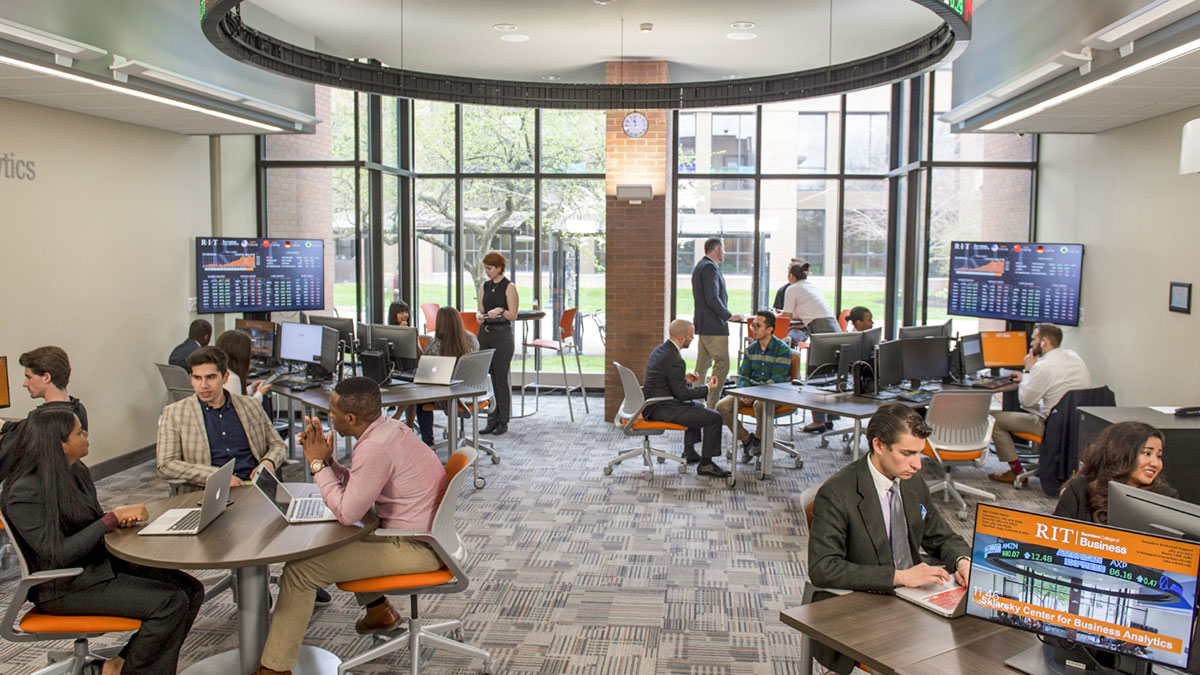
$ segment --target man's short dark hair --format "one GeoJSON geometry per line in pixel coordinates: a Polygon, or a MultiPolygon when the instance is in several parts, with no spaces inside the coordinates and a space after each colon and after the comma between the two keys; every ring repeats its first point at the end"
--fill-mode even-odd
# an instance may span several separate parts
{"type": "Polygon", "coordinates": [[[211,364],[215,366],[220,374],[226,374],[228,371],[228,359],[226,353],[213,346],[204,346],[192,352],[186,359],[187,366],[190,373],[195,366],[206,364],[211,364]]]}
{"type": "Polygon", "coordinates": [[[62,348],[55,346],[43,346],[22,354],[18,361],[21,366],[29,369],[35,375],[39,377],[49,373],[51,382],[56,388],[63,390],[67,388],[71,372],[71,367],[67,353],[62,348]]]}
{"type": "Polygon", "coordinates": [[[763,318],[766,325],[774,330],[776,323],[776,316],[772,311],[765,309],[761,309],[755,312],[755,315],[763,318]]]}
{"type": "Polygon", "coordinates": [[[192,321],[189,327],[189,338],[194,340],[203,345],[207,343],[211,338],[213,330],[210,322],[203,319],[199,319],[192,321]]]}
{"type": "Polygon", "coordinates": [[[861,306],[856,306],[851,309],[848,316],[849,321],[856,322],[863,320],[866,314],[871,313],[869,308],[861,306]]]}
{"type": "Polygon", "coordinates": [[[704,252],[706,255],[710,253],[717,247],[722,245],[722,239],[718,237],[712,237],[705,240],[704,245],[704,252]]]}
{"type": "Polygon", "coordinates": [[[1040,323],[1035,326],[1034,331],[1042,338],[1048,339],[1054,348],[1061,346],[1063,335],[1062,330],[1056,325],[1048,323],[1040,323]]]}
{"type": "Polygon", "coordinates": [[[337,384],[333,391],[338,395],[339,408],[344,412],[353,414],[367,422],[373,421],[381,415],[382,401],[379,385],[371,378],[358,376],[345,379],[337,384]]]}
{"type": "Polygon", "coordinates": [[[873,448],[873,441],[876,437],[885,445],[890,445],[898,441],[903,434],[910,434],[919,439],[927,439],[933,429],[925,422],[923,417],[914,409],[900,403],[891,403],[879,407],[869,422],[866,433],[869,446],[873,448]]]}

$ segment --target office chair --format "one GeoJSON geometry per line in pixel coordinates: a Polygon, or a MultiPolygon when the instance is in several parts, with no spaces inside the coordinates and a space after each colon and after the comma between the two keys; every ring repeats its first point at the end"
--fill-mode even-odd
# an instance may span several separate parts
{"type": "Polygon", "coordinates": [[[375,637],[384,642],[340,664],[338,668],[339,675],[407,646],[411,657],[410,674],[418,675],[421,647],[445,649],[483,661],[483,673],[494,672],[489,652],[461,642],[462,622],[457,619],[427,624],[418,611],[418,595],[460,593],[468,588],[469,580],[461,565],[466,560],[466,549],[455,525],[456,508],[463,483],[468,475],[464,468],[475,463],[476,451],[469,446],[457,449],[445,466],[449,483],[434,516],[431,530],[426,532],[382,529],[375,530],[375,536],[400,538],[425,544],[431,548],[443,566],[438,570],[424,573],[381,576],[338,583],[339,588],[348,592],[380,592],[388,596],[407,595],[410,599],[410,615],[406,630],[394,635],[375,637]],[[446,638],[445,633],[453,633],[458,639],[446,638]]]}
{"type": "Polygon", "coordinates": [[[480,324],[475,311],[460,310],[460,316],[465,329],[472,334],[478,337],[480,329],[480,324]]]}
{"type": "Polygon", "coordinates": [[[190,375],[185,369],[172,365],[155,363],[171,398],[173,403],[195,394],[190,382],[190,375]]]}
{"type": "Polygon", "coordinates": [[[645,420],[642,415],[647,406],[674,399],[670,397],[658,397],[646,399],[634,372],[614,361],[613,365],[617,369],[622,385],[624,397],[621,405],[613,421],[614,425],[621,429],[623,435],[642,438],[642,445],[636,448],[623,450],[603,468],[604,475],[611,475],[615,466],[628,459],[641,456],[643,463],[651,470],[643,475],[648,480],[653,479],[654,471],[650,459],[653,455],[660,464],[668,460],[679,463],[678,472],[682,474],[687,472],[687,464],[684,458],[650,446],[649,437],[662,434],[667,430],[687,431],[685,426],[671,423],[645,420]]]}
{"type": "Polygon", "coordinates": [[[536,355],[541,348],[551,350],[559,353],[564,381],[563,388],[568,401],[570,420],[574,422],[571,392],[575,390],[581,390],[586,413],[590,413],[581,367],[579,348],[574,338],[575,325],[578,307],[565,310],[559,320],[559,340],[537,339],[522,343],[522,370],[521,403],[523,415],[526,388],[535,388],[535,413],[539,407],[539,395],[542,388],[558,389],[558,385],[544,385],[540,383],[541,369],[535,371],[535,382],[529,383],[526,379],[526,370],[527,359],[525,353],[525,348],[532,347],[536,355]],[[575,386],[569,385],[565,360],[565,353],[568,349],[573,353],[576,361],[579,384],[575,386]]]}
{"type": "MultiPolygon", "coordinates": [[[[794,458],[794,462],[797,469],[803,468],[804,461],[795,446],[794,423],[788,424],[792,442],[785,442],[776,438],[773,446],[794,458]]],[[[792,416],[800,409],[794,406],[776,405],[774,420],[792,416]]],[[[798,378],[801,358],[799,352],[793,350],[791,356],[791,376],[793,380],[798,378]]],[[[736,413],[743,417],[747,417],[756,421],[754,406],[739,406],[736,413]]]]}
{"type": "MultiPolygon", "coordinates": [[[[800,646],[799,669],[799,675],[812,675],[813,651],[813,641],[810,635],[802,634],[800,646]]],[[[800,495],[800,504],[804,515],[806,526],[810,531],[813,518],[813,507],[817,493],[822,485],[818,484],[806,488],[800,495]]],[[[812,604],[816,593],[826,593],[834,595],[843,595],[850,594],[851,590],[839,589],[829,589],[815,586],[810,580],[806,579],[802,591],[801,604],[812,604]]],[[[867,671],[866,666],[861,669],[867,671]]]]}
{"type": "Polygon", "coordinates": [[[49,664],[31,675],[58,675],[67,673],[81,675],[90,664],[109,659],[118,655],[122,647],[117,646],[93,650],[89,649],[88,638],[108,633],[134,631],[141,627],[141,620],[119,617],[87,615],[48,615],[34,607],[17,620],[21,610],[27,601],[29,589],[51,580],[77,576],[84,570],[80,567],[44,570],[31,574],[24,555],[4,514],[0,512],[0,524],[10,535],[20,567],[21,577],[8,605],[0,629],[0,635],[10,642],[40,642],[73,640],[73,649],[69,652],[51,652],[48,656],[49,664]]]}
{"type": "MultiPolygon", "coordinates": [[[[459,424],[458,440],[460,447],[473,447],[476,451],[488,454],[493,464],[499,464],[501,459],[495,451],[493,442],[480,439],[477,446],[469,444],[466,432],[467,423],[487,412],[494,404],[494,399],[489,371],[495,349],[488,349],[465,354],[457,358],[451,379],[460,380],[467,386],[486,389],[487,395],[479,400],[477,409],[469,400],[460,400],[457,407],[457,414],[448,420],[448,424],[459,424]]],[[[473,483],[476,489],[482,489],[486,484],[486,480],[478,475],[477,465],[473,468],[474,476],[473,483]]],[[[449,445],[448,439],[434,444],[432,449],[437,450],[449,445]]],[[[424,404],[423,409],[432,412],[441,408],[435,404],[424,404]]],[[[449,449],[451,457],[456,449],[449,449]]]]}
{"type": "Polygon", "coordinates": [[[420,306],[425,322],[425,332],[431,334],[434,332],[436,321],[436,315],[441,307],[436,303],[422,303],[420,306]]]}
{"type": "Polygon", "coordinates": [[[840,312],[836,318],[842,332],[846,332],[849,321],[850,309],[845,309],[840,312]]]}
{"type": "Polygon", "coordinates": [[[0,523],[0,536],[4,542],[0,547],[0,570],[7,568],[9,556],[14,555],[14,545],[12,539],[8,534],[2,523],[0,523]]]}
{"type": "Polygon", "coordinates": [[[926,416],[926,421],[932,428],[932,433],[926,440],[924,454],[933,458],[944,471],[944,479],[929,486],[930,493],[945,490],[945,502],[952,497],[959,505],[960,511],[966,512],[967,505],[961,493],[966,493],[982,499],[996,500],[996,495],[978,488],[958,484],[953,480],[952,467],[969,465],[982,469],[988,458],[991,435],[995,420],[989,413],[992,395],[985,392],[942,392],[933,395],[926,416]]]}

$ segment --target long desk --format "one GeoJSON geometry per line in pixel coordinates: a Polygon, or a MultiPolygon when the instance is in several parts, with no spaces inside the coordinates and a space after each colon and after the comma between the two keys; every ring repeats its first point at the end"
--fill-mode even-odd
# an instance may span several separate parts
{"type": "Polygon", "coordinates": [[[1160,430],[1164,436],[1164,448],[1163,477],[1174,487],[1179,490],[1180,498],[1190,502],[1200,504],[1200,462],[1196,461],[1200,447],[1200,417],[1178,417],[1145,407],[1122,407],[1082,406],[1078,408],[1080,416],[1078,447],[1080,456],[1099,433],[1112,424],[1128,421],[1144,422],[1160,430]]]}
{"type": "MultiPolygon", "coordinates": [[[[487,388],[474,388],[462,383],[449,386],[408,384],[381,388],[382,403],[384,407],[398,406],[401,411],[410,405],[417,405],[444,401],[448,402],[448,410],[452,411],[448,425],[448,434],[450,454],[459,446],[457,435],[457,419],[454,412],[460,399],[471,399],[473,406],[477,411],[479,398],[487,395],[487,388]]],[[[328,413],[331,393],[324,389],[312,389],[299,391],[281,388],[275,392],[288,399],[288,418],[293,420],[294,404],[299,401],[307,416],[311,409],[328,413]]],[[[478,474],[478,457],[473,467],[474,486],[479,490],[485,486],[486,480],[478,474]]],[[[473,446],[479,449],[478,416],[473,415],[473,446]]],[[[294,434],[289,434],[289,457],[294,453],[295,445],[294,434]]],[[[493,455],[493,463],[498,462],[498,457],[493,455]]],[[[311,479],[306,469],[306,479],[311,479]]]]}
{"type": "Polygon", "coordinates": [[[1033,634],[966,616],[949,620],[892,595],[855,592],[783,611],[779,614],[782,622],[870,667],[872,671],[888,675],[896,674],[967,673],[974,675],[1014,675],[1015,671],[1004,667],[1004,660],[1038,643],[1033,634]]]}
{"type": "MultiPolygon", "coordinates": [[[[138,528],[122,528],[105,535],[105,544],[112,554],[127,561],[148,566],[175,569],[234,569],[236,574],[239,648],[206,658],[183,671],[187,675],[230,674],[250,675],[258,667],[268,628],[267,584],[269,564],[311,557],[364,537],[378,527],[378,517],[369,510],[359,526],[344,526],[337,522],[288,524],[273,505],[251,485],[231,489],[232,504],[200,534],[192,536],[138,536],[138,528]]],[[[294,673],[335,673],[340,660],[330,652],[307,645],[302,651],[294,673]]],[[[197,493],[187,493],[146,504],[151,520],[172,508],[195,507],[197,493]]],[[[298,495],[308,495],[315,486],[287,484],[298,495]]]]}

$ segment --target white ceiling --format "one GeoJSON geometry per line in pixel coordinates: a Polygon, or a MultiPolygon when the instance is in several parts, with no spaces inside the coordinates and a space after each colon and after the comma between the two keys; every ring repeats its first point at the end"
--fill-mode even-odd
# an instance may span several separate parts
{"type": "Polygon", "coordinates": [[[912,41],[936,29],[943,21],[930,11],[909,0],[614,0],[605,6],[589,0],[339,0],[334,6],[327,0],[247,0],[316,38],[319,51],[349,58],[372,57],[394,67],[421,72],[505,80],[538,81],[549,76],[567,82],[604,83],[604,62],[628,58],[667,60],[673,82],[718,80],[728,75],[755,76],[794,72],[866,57],[912,41]],[[756,39],[737,41],[726,38],[734,21],[754,21],[756,39]],[[515,32],[531,37],[524,43],[503,42],[494,24],[516,24],[515,32]],[[652,32],[640,32],[639,24],[653,23],[652,32]]]}

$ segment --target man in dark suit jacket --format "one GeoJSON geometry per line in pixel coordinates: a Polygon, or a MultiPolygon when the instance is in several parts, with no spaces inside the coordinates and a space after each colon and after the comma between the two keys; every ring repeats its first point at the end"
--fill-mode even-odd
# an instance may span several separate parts
{"type": "Polygon", "coordinates": [[[212,325],[207,320],[197,319],[190,324],[188,338],[172,350],[167,363],[187,370],[186,360],[189,355],[201,347],[209,345],[212,335],[212,325]]]}
{"type": "Polygon", "coordinates": [[[688,374],[680,351],[690,345],[694,336],[693,326],[687,320],[675,320],[670,324],[668,340],[655,348],[649,357],[643,387],[645,398],[668,397],[674,399],[649,406],[643,414],[646,420],[669,422],[687,427],[684,438],[685,451],[683,455],[689,464],[698,463],[697,474],[721,478],[728,477],[730,473],[713,462],[713,458],[720,454],[722,417],[717,411],[695,404],[694,399],[703,399],[713,391],[720,392],[721,385],[715,376],[709,378],[705,386],[693,386],[700,378],[696,373],[688,374]],[[702,452],[698,456],[693,446],[703,437],[702,452]]]}
{"type": "MultiPolygon", "coordinates": [[[[705,375],[711,362],[714,375],[723,386],[730,368],[728,339],[729,333],[728,321],[742,321],[742,315],[732,315],[727,307],[728,297],[725,281],[718,264],[723,261],[724,253],[723,244],[720,238],[713,237],[706,240],[704,244],[705,255],[695,266],[692,275],[692,287],[694,299],[694,329],[699,338],[697,357],[697,373],[701,378],[705,375]]],[[[714,409],[719,397],[721,386],[710,390],[706,397],[706,406],[714,409]]]]}
{"type": "MultiPolygon", "coordinates": [[[[880,407],[868,426],[867,437],[872,452],[843,468],[821,486],[814,502],[810,532],[808,566],[811,581],[818,587],[889,593],[897,586],[916,587],[953,578],[965,586],[969,576],[971,548],[941,517],[922,478],[918,474],[925,442],[931,430],[916,411],[898,402],[880,407]],[[945,568],[920,562],[920,548],[937,558],[945,568]],[[893,502],[898,492],[900,504],[893,502]]],[[[850,673],[854,661],[826,647],[814,645],[814,655],[819,662],[838,673],[850,673]]]]}

